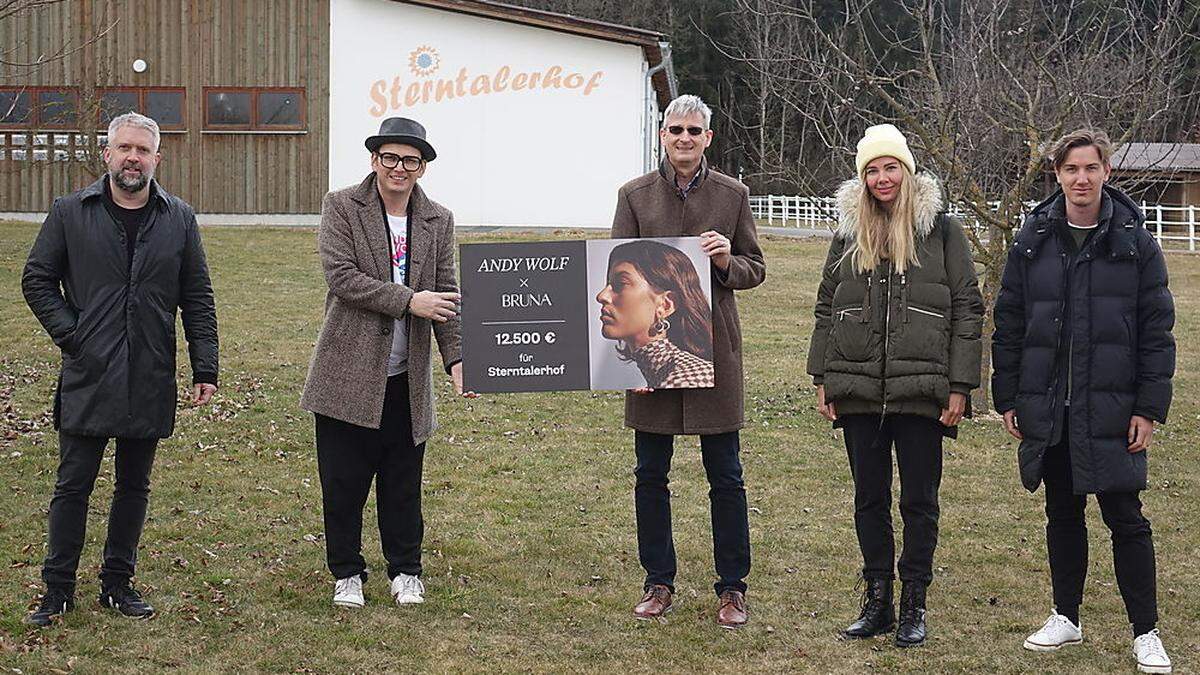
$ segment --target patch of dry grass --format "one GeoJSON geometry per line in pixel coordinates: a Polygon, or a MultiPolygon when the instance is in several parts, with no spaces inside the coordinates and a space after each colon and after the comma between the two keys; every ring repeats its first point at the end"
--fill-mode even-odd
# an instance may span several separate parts
{"type": "MultiPolygon", "coordinates": [[[[1083,615],[1088,641],[1052,656],[1024,653],[1019,644],[1047,615],[1050,605],[1040,494],[1025,493],[1016,477],[1015,448],[992,415],[966,421],[961,440],[947,444],[937,577],[929,596],[932,639],[924,648],[900,651],[884,640],[842,643],[834,635],[858,611],[854,583],[860,562],[852,525],[850,481],[841,437],[817,417],[804,367],[817,274],[827,243],[766,238],[768,282],[738,296],[744,325],[750,423],[743,436],[754,558],[749,597],[753,622],[733,634],[715,627],[707,489],[695,439],[680,442],[672,476],[681,604],[665,623],[637,623],[628,614],[641,589],[632,509],[632,433],[622,428],[619,393],[493,395],[471,402],[452,398],[448,381],[439,383],[441,429],[428,447],[425,480],[427,603],[403,609],[390,605],[382,574],[371,577],[364,612],[335,611],[330,605],[331,584],[324,564],[320,502],[310,416],[298,409],[299,394],[321,314],[324,290],[311,229],[205,229],[219,307],[223,386],[212,408],[181,410],[176,436],[160,445],[138,579],[161,614],[150,623],[131,623],[95,606],[96,578],[112,480],[109,458],[93,501],[76,610],[60,626],[37,632],[20,623],[38,589],[48,504],[57,464],[56,440],[46,418],[59,358],[20,297],[19,274],[37,227],[4,223],[0,229],[0,561],[10,568],[0,582],[0,664],[26,672],[118,670],[403,671],[704,671],[1132,671],[1129,632],[1114,581],[1106,530],[1091,506],[1092,560],[1083,615]]],[[[1200,366],[1200,257],[1170,258],[1178,310],[1179,366],[1172,423],[1156,438],[1146,510],[1155,526],[1163,636],[1180,673],[1200,662],[1197,504],[1200,366]]],[[[374,570],[384,565],[369,524],[364,548],[374,570]]],[[[504,240],[506,236],[473,235],[463,241],[504,240]]]]}

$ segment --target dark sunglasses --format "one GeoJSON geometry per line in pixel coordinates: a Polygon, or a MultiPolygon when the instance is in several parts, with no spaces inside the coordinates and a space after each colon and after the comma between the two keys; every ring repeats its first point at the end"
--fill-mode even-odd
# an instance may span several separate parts
{"type": "MultiPolygon", "coordinates": [[[[667,127],[667,131],[672,135],[679,136],[683,134],[685,130],[685,127],[678,125],[672,125],[667,127]]],[[[696,126],[687,126],[686,131],[690,136],[698,136],[704,133],[706,129],[696,126]]]]}
{"type": "Polygon", "coordinates": [[[415,171],[419,170],[424,160],[420,157],[414,156],[401,156],[394,153],[377,153],[380,163],[386,168],[393,169],[400,165],[407,171],[415,171]]]}

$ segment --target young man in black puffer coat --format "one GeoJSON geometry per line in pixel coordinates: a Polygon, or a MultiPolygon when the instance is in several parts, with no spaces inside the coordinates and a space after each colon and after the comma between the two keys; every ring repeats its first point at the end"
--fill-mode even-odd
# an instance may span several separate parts
{"type": "Polygon", "coordinates": [[[1112,535],[1116,577],[1135,636],[1133,651],[1141,672],[1166,673],[1172,667],[1157,633],[1155,562],[1150,524],[1143,515],[1139,492],[1147,487],[1147,453],[1156,424],[1167,420],[1175,355],[1173,335],[1174,310],[1163,252],[1144,226],[1142,212],[1125,194],[1104,184],[1111,172],[1112,145],[1103,131],[1079,130],[1062,137],[1050,152],[1061,189],[1029,214],[1009,255],[995,309],[993,395],[1009,433],[1020,440],[1019,461],[1023,484],[1031,491],[1045,484],[1048,551],[1055,609],[1043,627],[1024,641],[1025,649],[1050,652],[1082,640],[1079,615],[1087,566],[1087,537],[1084,514],[1088,494],[1096,494],[1103,518],[1112,535]]]}

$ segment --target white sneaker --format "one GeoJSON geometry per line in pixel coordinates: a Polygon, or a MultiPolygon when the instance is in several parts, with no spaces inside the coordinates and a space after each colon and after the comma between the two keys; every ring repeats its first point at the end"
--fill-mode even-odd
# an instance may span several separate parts
{"type": "Polygon", "coordinates": [[[1133,644],[1133,653],[1137,661],[1137,670],[1144,673],[1172,673],[1172,667],[1171,662],[1160,639],[1158,630],[1156,629],[1135,638],[1133,644]]]}
{"type": "Polygon", "coordinates": [[[1024,648],[1031,651],[1044,652],[1056,651],[1066,645],[1079,644],[1083,639],[1081,627],[1074,624],[1066,617],[1053,610],[1051,615],[1046,621],[1043,627],[1028,637],[1023,644],[1024,648]]]}
{"type": "Polygon", "coordinates": [[[356,608],[354,609],[362,608],[365,604],[362,587],[362,578],[358,575],[336,580],[335,585],[333,601],[334,605],[339,607],[356,608]]]}
{"type": "Polygon", "coordinates": [[[423,603],[423,595],[425,589],[420,579],[416,576],[400,573],[391,581],[391,594],[397,605],[414,604],[423,603]]]}

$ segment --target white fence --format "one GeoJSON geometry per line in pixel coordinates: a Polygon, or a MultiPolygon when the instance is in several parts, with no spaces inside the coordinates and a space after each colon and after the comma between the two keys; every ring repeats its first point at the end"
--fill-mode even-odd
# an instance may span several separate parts
{"type": "MultiPolygon", "coordinates": [[[[770,226],[821,229],[833,229],[837,219],[836,201],[831,197],[814,197],[779,195],[755,195],[750,197],[752,212],[755,218],[770,226]]],[[[1142,203],[1141,207],[1146,216],[1145,226],[1158,240],[1161,246],[1175,250],[1184,249],[1193,252],[1197,251],[1200,238],[1197,234],[1197,226],[1200,222],[1200,206],[1176,206],[1142,203]]],[[[949,208],[949,212],[969,223],[975,222],[960,205],[955,204],[949,208]]],[[[1037,202],[1029,202],[1029,208],[1033,207],[1037,202]]]]}

